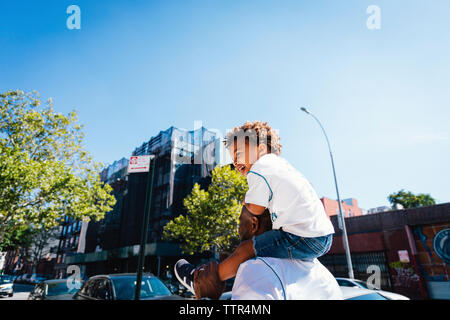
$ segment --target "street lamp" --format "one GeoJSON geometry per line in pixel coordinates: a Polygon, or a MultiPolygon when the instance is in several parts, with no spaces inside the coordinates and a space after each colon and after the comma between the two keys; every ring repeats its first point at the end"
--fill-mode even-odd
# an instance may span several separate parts
{"type": "Polygon", "coordinates": [[[348,241],[347,233],[345,223],[345,218],[342,213],[341,202],[337,182],[333,157],[329,141],[326,133],[322,125],[316,116],[315,116],[305,108],[301,107],[300,109],[306,113],[312,116],[317,122],[321,128],[325,136],[327,143],[330,155],[332,166],[337,197],[339,210],[339,218],[341,222],[343,234],[343,242],[346,254],[347,264],[348,266],[349,278],[353,279],[354,277],[353,269],[348,241]]]}

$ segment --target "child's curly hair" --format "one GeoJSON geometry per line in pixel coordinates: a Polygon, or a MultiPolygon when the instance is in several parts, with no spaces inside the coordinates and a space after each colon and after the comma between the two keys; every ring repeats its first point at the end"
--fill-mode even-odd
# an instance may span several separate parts
{"type": "Polygon", "coordinates": [[[248,133],[250,133],[250,137],[256,134],[256,140],[258,146],[260,143],[264,143],[267,145],[268,153],[273,153],[280,156],[281,151],[281,147],[280,140],[279,136],[276,131],[269,126],[267,122],[257,121],[249,122],[251,121],[247,121],[241,126],[235,127],[229,132],[227,134],[224,142],[226,147],[229,148],[233,145],[235,141],[240,134],[242,135],[249,136],[248,133]]]}

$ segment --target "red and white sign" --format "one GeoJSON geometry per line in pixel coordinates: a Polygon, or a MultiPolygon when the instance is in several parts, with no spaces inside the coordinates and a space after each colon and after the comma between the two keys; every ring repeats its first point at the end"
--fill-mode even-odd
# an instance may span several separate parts
{"type": "Polygon", "coordinates": [[[128,170],[128,174],[133,173],[147,172],[149,171],[151,155],[145,155],[143,156],[131,156],[129,161],[128,170]]]}
{"type": "Polygon", "coordinates": [[[407,250],[399,250],[398,253],[399,259],[401,262],[408,263],[410,262],[409,255],[407,250]]]}

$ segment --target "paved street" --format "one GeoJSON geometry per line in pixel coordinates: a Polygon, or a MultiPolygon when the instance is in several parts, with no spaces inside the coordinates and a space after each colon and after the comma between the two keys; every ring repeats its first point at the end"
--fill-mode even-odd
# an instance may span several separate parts
{"type": "Polygon", "coordinates": [[[0,301],[7,300],[27,300],[29,293],[33,290],[34,286],[35,285],[18,284],[14,284],[14,293],[13,297],[0,297],[0,301]]]}

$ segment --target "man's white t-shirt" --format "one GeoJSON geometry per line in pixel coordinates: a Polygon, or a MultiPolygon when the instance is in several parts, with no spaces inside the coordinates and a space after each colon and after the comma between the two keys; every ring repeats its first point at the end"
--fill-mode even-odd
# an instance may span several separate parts
{"type": "Polygon", "coordinates": [[[258,159],[247,174],[247,180],[249,188],[245,196],[245,202],[262,206],[268,208],[272,216],[273,229],[282,229],[287,232],[304,237],[314,237],[323,236],[334,233],[334,229],[332,224],[325,212],[324,208],[317,194],[307,179],[286,160],[274,154],[267,154],[258,159]]]}
{"type": "Polygon", "coordinates": [[[292,259],[264,258],[259,257],[247,261],[241,264],[236,275],[232,291],[232,300],[343,300],[342,293],[337,282],[331,273],[316,258],[312,261],[305,261],[292,259]]]}

